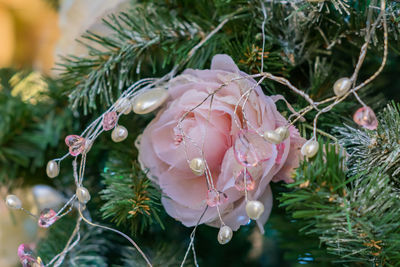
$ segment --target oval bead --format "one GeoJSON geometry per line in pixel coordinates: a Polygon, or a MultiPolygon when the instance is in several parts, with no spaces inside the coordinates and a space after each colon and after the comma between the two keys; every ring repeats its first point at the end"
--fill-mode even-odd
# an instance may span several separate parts
{"type": "Polygon", "coordinates": [[[20,199],[15,195],[8,195],[6,198],[6,204],[9,208],[14,209],[21,209],[22,205],[22,203],[20,199]]]}
{"type": "Polygon", "coordinates": [[[89,192],[86,188],[81,186],[76,189],[76,195],[80,203],[85,204],[91,199],[90,193],[89,192]]]}
{"type": "Polygon", "coordinates": [[[311,158],[315,156],[317,153],[319,149],[319,143],[316,141],[312,139],[310,139],[302,146],[301,151],[302,155],[308,157],[306,158],[311,158]]]}
{"type": "Polygon", "coordinates": [[[159,107],[167,100],[168,96],[169,96],[168,91],[163,88],[156,88],[151,90],[143,92],[143,93],[137,96],[132,99],[132,104],[133,112],[137,114],[145,114],[149,113],[153,111],[159,107]]]}
{"type": "Polygon", "coordinates": [[[250,219],[257,220],[261,216],[264,211],[264,206],[260,201],[254,200],[252,201],[248,201],[245,208],[246,210],[246,212],[250,219]]]}
{"type": "Polygon", "coordinates": [[[46,172],[47,176],[50,178],[54,178],[59,175],[60,168],[57,162],[53,160],[52,160],[47,163],[46,172]]]}
{"type": "Polygon", "coordinates": [[[131,104],[129,100],[130,99],[125,98],[121,98],[116,102],[115,109],[118,113],[122,113],[126,115],[130,113],[132,109],[131,104]]]}
{"type": "Polygon", "coordinates": [[[124,126],[118,125],[117,128],[116,126],[112,132],[111,137],[114,142],[120,142],[124,141],[127,137],[128,135],[128,131],[124,126]]]}
{"type": "Polygon", "coordinates": [[[336,96],[340,97],[344,95],[348,92],[352,85],[352,83],[350,79],[346,77],[342,78],[340,78],[340,79],[336,81],[333,87],[334,92],[336,96]]]}
{"type": "Polygon", "coordinates": [[[190,168],[195,175],[200,176],[204,174],[206,167],[204,160],[201,158],[193,158],[190,162],[190,168]]]}
{"type": "Polygon", "coordinates": [[[228,226],[227,225],[223,225],[220,229],[218,233],[218,237],[217,238],[219,243],[223,245],[226,244],[232,239],[233,233],[232,229],[228,226]]]}

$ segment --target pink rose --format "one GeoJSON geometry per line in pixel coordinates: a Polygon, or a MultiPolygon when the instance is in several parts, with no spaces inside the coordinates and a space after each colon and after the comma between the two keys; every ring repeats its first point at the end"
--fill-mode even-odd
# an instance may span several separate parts
{"type": "MultiPolygon", "coordinates": [[[[204,154],[212,175],[215,188],[228,196],[228,201],[220,206],[223,221],[234,230],[249,222],[245,209],[244,192],[238,191],[234,185],[235,180],[234,173],[243,168],[235,158],[232,147],[239,130],[234,119],[241,120],[234,113],[235,106],[241,95],[256,84],[253,79],[242,79],[229,82],[236,77],[242,77],[246,74],[241,72],[230,57],[226,55],[217,55],[213,58],[210,70],[199,70],[187,69],[180,75],[170,81],[168,90],[170,98],[165,108],[161,110],[144,131],[139,145],[139,160],[148,171],[148,175],[161,189],[163,193],[162,203],[169,215],[180,221],[186,226],[195,226],[206,206],[207,185],[205,176],[197,176],[192,173],[187,160],[196,157],[201,157],[200,150],[193,143],[202,144],[204,139],[204,154]],[[209,111],[210,99],[190,113],[182,123],[183,132],[194,142],[186,141],[186,151],[177,125],[182,115],[200,103],[212,92],[224,83],[229,83],[214,95],[211,112],[209,111]]],[[[294,126],[289,127],[290,137],[279,145],[269,144],[271,152],[271,157],[257,166],[248,169],[255,181],[256,187],[248,193],[249,200],[260,200],[265,205],[265,212],[257,221],[262,233],[272,207],[272,193],[269,185],[270,181],[276,181],[283,180],[290,183],[292,170],[298,166],[300,155],[299,149],[304,142],[294,126]]],[[[281,96],[266,96],[258,85],[251,94],[245,109],[246,118],[258,131],[273,130],[287,123],[285,118],[278,112],[275,103],[281,96]]],[[[200,222],[216,227],[220,226],[216,207],[210,206],[200,222]]]]}

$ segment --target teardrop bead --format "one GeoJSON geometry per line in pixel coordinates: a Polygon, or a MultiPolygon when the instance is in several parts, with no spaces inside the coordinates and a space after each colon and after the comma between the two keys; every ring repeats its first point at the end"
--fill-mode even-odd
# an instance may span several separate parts
{"type": "Polygon", "coordinates": [[[272,146],[267,142],[257,133],[251,130],[243,129],[238,134],[234,143],[233,149],[236,160],[242,165],[246,167],[250,167],[255,166],[259,163],[267,160],[271,157],[272,151],[272,146]]]}
{"type": "Polygon", "coordinates": [[[206,200],[208,206],[213,207],[223,204],[227,202],[228,198],[226,194],[222,192],[220,192],[214,189],[210,189],[209,191],[208,189],[206,200]]]}
{"type": "Polygon", "coordinates": [[[358,109],[353,116],[353,118],[354,122],[363,127],[370,130],[374,130],[376,129],[378,125],[378,121],[376,116],[374,112],[370,107],[366,106],[358,109]]]}
{"type": "Polygon", "coordinates": [[[169,95],[167,90],[163,88],[154,88],[156,89],[149,90],[144,92],[139,95],[138,95],[132,99],[132,104],[133,112],[137,114],[145,114],[149,113],[153,111],[159,107],[167,100],[169,95]]]}
{"type": "Polygon", "coordinates": [[[58,176],[59,174],[60,169],[58,163],[56,161],[52,160],[47,163],[46,172],[47,176],[50,178],[54,178],[58,176]]]}
{"type": "Polygon", "coordinates": [[[55,222],[59,219],[56,212],[52,209],[44,209],[40,214],[38,222],[38,226],[42,228],[47,228],[49,227],[55,222]]]}
{"type": "Polygon", "coordinates": [[[103,129],[104,131],[108,131],[114,128],[117,123],[118,119],[117,112],[113,111],[111,111],[106,113],[105,112],[102,123],[103,129]]]}
{"type": "Polygon", "coordinates": [[[85,142],[86,142],[85,138],[82,137],[77,135],[69,135],[65,138],[65,142],[68,147],[69,147],[69,151],[72,156],[77,156],[82,153],[85,149],[85,142]]]}
{"type": "Polygon", "coordinates": [[[235,188],[239,191],[245,191],[245,187],[247,191],[251,191],[254,190],[255,186],[255,182],[253,178],[249,172],[246,168],[243,168],[237,175],[235,181],[235,188]]]}
{"type": "Polygon", "coordinates": [[[44,266],[43,263],[40,258],[36,258],[33,251],[32,250],[27,244],[23,244],[19,245],[17,254],[18,254],[19,259],[23,267],[40,267],[44,266]]]}

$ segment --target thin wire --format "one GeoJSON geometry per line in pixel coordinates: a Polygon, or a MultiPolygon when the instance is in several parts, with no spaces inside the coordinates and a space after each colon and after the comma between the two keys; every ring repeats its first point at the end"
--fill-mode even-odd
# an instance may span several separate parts
{"type": "MultiPolygon", "coordinates": [[[[180,266],[181,267],[183,267],[186,260],[191,247],[192,247],[194,241],[196,230],[201,221],[201,220],[205,214],[208,208],[208,205],[207,205],[204,210],[197,222],[190,236],[190,242],[185,254],[182,262],[180,266]]],[[[196,267],[197,265],[197,260],[196,262],[196,267]]],[[[194,248],[193,246],[193,250],[194,252],[194,248]]]]}
{"type": "Polygon", "coordinates": [[[122,236],[130,242],[137,250],[141,255],[146,262],[148,266],[152,267],[152,265],[150,261],[144,253],[136,243],[127,235],[122,232],[112,228],[94,223],[85,218],[82,213],[82,207],[80,203],[78,206],[78,211],[81,218],[88,224],[92,226],[97,227],[111,231],[112,231],[122,236]]]}

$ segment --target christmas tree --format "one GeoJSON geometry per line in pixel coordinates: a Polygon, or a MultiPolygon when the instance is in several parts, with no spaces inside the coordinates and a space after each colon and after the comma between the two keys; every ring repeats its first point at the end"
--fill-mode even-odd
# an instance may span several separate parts
{"type": "Polygon", "coordinates": [[[170,0],[166,1],[117,1],[106,4],[84,1],[72,7],[67,2],[47,1],[65,19],[73,11],[100,12],[104,19],[91,24],[74,17],[61,28],[61,35],[73,28],[73,20],[86,30],[79,39],[59,46],[56,70],[49,76],[28,68],[0,68],[0,191],[8,208],[7,219],[19,225],[23,217],[32,218],[44,231],[13,250],[24,266],[301,266],[400,266],[400,110],[398,89],[400,81],[396,74],[400,66],[400,1],[295,0],[289,1],[245,0],[170,0]],[[26,196],[28,191],[34,193],[35,205],[26,196]]]}

